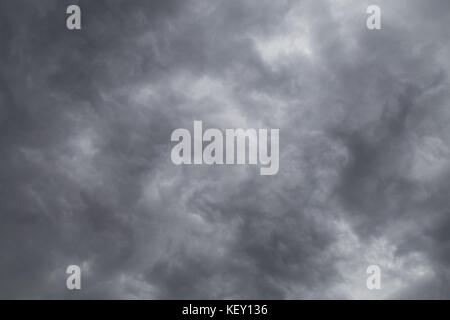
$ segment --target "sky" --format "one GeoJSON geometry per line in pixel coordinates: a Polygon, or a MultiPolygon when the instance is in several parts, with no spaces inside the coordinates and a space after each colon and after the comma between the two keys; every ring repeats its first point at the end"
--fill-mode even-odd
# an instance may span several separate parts
{"type": "Polygon", "coordinates": [[[180,1],[101,0],[3,0],[0,6],[0,299],[450,299],[450,62],[450,2],[446,0],[319,0],[180,1]],[[280,128],[280,167],[277,175],[261,176],[256,166],[174,165],[170,159],[172,130],[180,128],[192,129],[195,120],[202,121],[204,128],[280,128]],[[72,4],[80,5],[82,30],[66,29],[66,8],[72,4]],[[366,29],[366,8],[373,3],[381,8],[381,30],[366,29]],[[81,290],[66,289],[66,269],[70,265],[81,266],[81,290]],[[368,290],[366,268],[377,264],[381,271],[381,290],[368,290]]]}

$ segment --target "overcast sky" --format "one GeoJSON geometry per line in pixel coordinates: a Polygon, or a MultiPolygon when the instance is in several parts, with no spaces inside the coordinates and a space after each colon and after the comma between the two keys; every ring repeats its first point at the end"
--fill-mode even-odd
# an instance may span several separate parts
{"type": "Polygon", "coordinates": [[[0,298],[237,299],[390,299],[405,298],[450,299],[450,0],[358,0],[148,1],[2,0],[0,10],[0,298]],[[204,128],[280,128],[280,169],[277,175],[261,176],[256,166],[176,166],[170,161],[171,132],[178,127],[193,130],[193,120],[202,120],[204,128]],[[82,31],[69,31],[66,27],[66,7],[78,3],[82,12],[82,31]],[[82,267],[82,291],[66,290],[66,267],[72,264],[82,267]],[[366,29],[366,7],[372,3],[381,7],[382,30],[366,29]],[[381,267],[381,290],[366,289],[366,268],[373,263],[381,267]]]}

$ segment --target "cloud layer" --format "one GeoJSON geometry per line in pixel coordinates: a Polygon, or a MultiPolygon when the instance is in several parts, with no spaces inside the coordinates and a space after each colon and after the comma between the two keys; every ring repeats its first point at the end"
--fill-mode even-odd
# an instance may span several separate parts
{"type": "Polygon", "coordinates": [[[30,298],[247,299],[345,299],[450,298],[450,161],[450,113],[449,109],[450,1],[378,0],[382,13],[382,30],[370,31],[366,28],[366,6],[375,3],[363,1],[267,1],[103,1],[9,0],[0,2],[0,246],[0,298],[30,298]],[[192,128],[193,120],[202,120],[206,128],[280,128],[280,172],[274,176],[260,176],[255,166],[174,166],[170,160],[170,133],[177,128],[192,128]],[[66,6],[77,3],[82,9],[82,31],[70,31],[65,28],[66,6]],[[72,263],[82,267],[82,291],[67,291],[65,268],[72,263]],[[382,291],[369,291],[366,287],[366,268],[375,263],[382,269],[382,291]]]}

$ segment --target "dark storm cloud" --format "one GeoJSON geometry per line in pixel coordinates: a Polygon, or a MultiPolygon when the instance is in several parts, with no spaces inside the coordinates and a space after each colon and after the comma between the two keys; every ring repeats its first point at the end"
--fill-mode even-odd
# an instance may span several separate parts
{"type": "Polygon", "coordinates": [[[3,1],[0,5],[0,99],[1,151],[0,297],[11,298],[383,298],[448,297],[448,273],[448,158],[450,154],[448,120],[449,25],[447,1],[381,1],[383,30],[369,32],[365,26],[367,4],[353,1],[43,1],[3,1]],[[262,177],[251,167],[175,167],[170,161],[170,133],[177,127],[191,128],[194,120],[203,120],[205,128],[280,128],[280,171],[276,176],[262,177]],[[383,271],[383,290],[378,294],[365,289],[365,267],[378,263],[383,271]],[[65,289],[65,269],[70,263],[82,266],[82,290],[76,293],[65,289]],[[82,9],[82,31],[68,31],[65,27],[65,8],[76,2],[82,9]]]}

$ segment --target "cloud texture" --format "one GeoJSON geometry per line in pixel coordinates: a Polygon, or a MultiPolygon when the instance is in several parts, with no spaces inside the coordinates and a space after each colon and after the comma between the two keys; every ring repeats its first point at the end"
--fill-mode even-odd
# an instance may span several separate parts
{"type": "Polygon", "coordinates": [[[110,1],[5,0],[0,2],[0,297],[11,299],[33,298],[208,299],[345,299],[450,298],[450,87],[450,2],[446,0],[346,1],[309,0],[195,1],[110,1]],[[202,120],[205,128],[280,128],[280,170],[276,176],[260,176],[256,166],[174,166],[170,160],[171,132],[178,127],[192,129],[194,120],[202,120]],[[77,3],[82,9],[82,31],[70,31],[65,28],[66,6],[77,3]],[[82,267],[82,291],[67,291],[65,268],[72,263],[82,267]],[[366,28],[366,7],[372,3],[382,7],[382,30],[370,31],[366,28]],[[366,268],[375,263],[382,269],[382,291],[369,291],[366,287],[366,268]]]}

